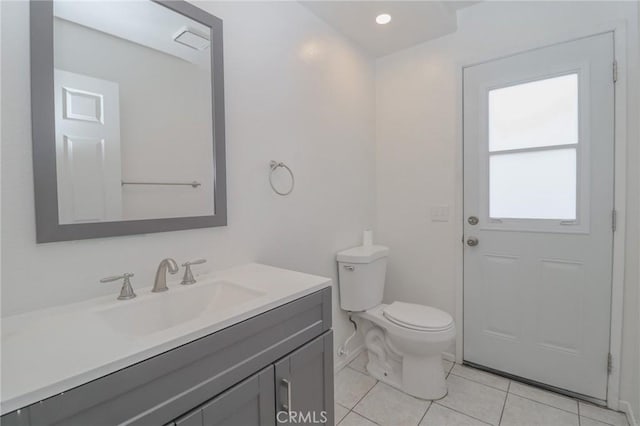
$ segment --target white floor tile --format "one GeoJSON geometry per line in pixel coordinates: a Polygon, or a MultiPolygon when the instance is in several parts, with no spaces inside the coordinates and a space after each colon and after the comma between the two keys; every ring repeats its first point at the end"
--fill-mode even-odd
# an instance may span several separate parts
{"type": "Polygon", "coordinates": [[[581,401],[579,404],[579,412],[581,416],[586,417],[615,426],[628,426],[628,423],[625,414],[590,404],[581,401]]]}
{"type": "Polygon", "coordinates": [[[455,410],[494,425],[498,424],[506,396],[506,392],[451,374],[450,374],[447,380],[448,388],[448,394],[442,399],[438,401],[439,404],[455,410]]]}
{"type": "Polygon", "coordinates": [[[446,407],[433,403],[429,408],[423,419],[418,426],[484,426],[488,424],[452,410],[446,407]]]}
{"type": "Polygon", "coordinates": [[[513,394],[509,394],[506,403],[500,426],[578,426],[579,422],[578,415],[521,397],[513,394]]]}
{"type": "Polygon", "coordinates": [[[363,417],[356,413],[352,411],[338,424],[341,426],[376,426],[376,424],[363,417]]]}
{"type": "Polygon", "coordinates": [[[428,408],[430,402],[413,397],[379,381],[364,398],[354,407],[354,411],[379,424],[385,426],[416,426],[428,408]]]}
{"type": "Polygon", "coordinates": [[[335,419],[334,424],[338,425],[337,424],[348,414],[349,411],[350,410],[336,403],[334,406],[334,410],[335,414],[334,419],[335,419]]]}
{"type": "Polygon", "coordinates": [[[356,358],[349,363],[349,366],[354,369],[363,373],[367,374],[366,367],[366,366],[368,362],[368,355],[366,350],[363,350],[356,358]]]}
{"type": "Polygon", "coordinates": [[[575,399],[564,396],[514,381],[512,381],[508,392],[539,402],[574,413],[578,413],[578,407],[577,402],[575,399]]]}
{"type": "Polygon", "coordinates": [[[462,377],[505,391],[508,389],[509,383],[509,379],[476,369],[458,364],[456,364],[451,371],[452,374],[462,377]]]}
{"type": "Polygon", "coordinates": [[[335,379],[335,402],[340,404],[350,409],[354,407],[359,400],[376,384],[376,380],[373,378],[360,372],[354,370],[349,367],[345,367],[336,374],[335,379]]]}

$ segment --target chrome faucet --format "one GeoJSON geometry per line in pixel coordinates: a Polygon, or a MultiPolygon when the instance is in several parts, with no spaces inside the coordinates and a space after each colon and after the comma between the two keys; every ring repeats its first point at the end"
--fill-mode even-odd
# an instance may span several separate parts
{"type": "Polygon", "coordinates": [[[166,278],[167,270],[172,274],[176,274],[179,269],[176,261],[170,258],[166,258],[161,261],[158,267],[155,278],[154,286],[151,292],[163,292],[169,289],[168,288],[166,282],[166,278]]]}
{"type": "Polygon", "coordinates": [[[182,266],[185,267],[185,272],[183,278],[183,279],[180,284],[185,285],[190,285],[196,283],[196,281],[191,270],[191,265],[195,265],[202,264],[206,262],[206,259],[197,259],[197,260],[185,262],[182,266]]]}
{"type": "Polygon", "coordinates": [[[112,276],[104,278],[99,281],[102,283],[106,283],[116,281],[122,279],[124,279],[120,294],[117,298],[119,300],[127,300],[132,299],[136,297],[136,295],[131,285],[130,281],[130,277],[132,277],[135,275],[132,273],[124,273],[123,275],[117,276],[112,276]]]}

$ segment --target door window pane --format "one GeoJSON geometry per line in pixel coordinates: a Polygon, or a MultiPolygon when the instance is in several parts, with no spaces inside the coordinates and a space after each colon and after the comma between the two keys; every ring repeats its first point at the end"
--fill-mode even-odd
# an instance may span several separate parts
{"type": "Polygon", "coordinates": [[[499,154],[490,156],[490,218],[545,219],[576,220],[576,148],[567,148],[528,152],[499,154]]]}
{"type": "Polygon", "coordinates": [[[491,90],[489,94],[489,152],[516,149],[571,144],[578,144],[578,74],[570,74],[562,76],[491,90]]]}

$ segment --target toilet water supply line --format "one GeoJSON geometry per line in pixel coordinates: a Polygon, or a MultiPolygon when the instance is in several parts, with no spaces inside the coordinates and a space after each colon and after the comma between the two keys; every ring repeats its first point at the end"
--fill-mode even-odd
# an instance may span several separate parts
{"type": "Polygon", "coordinates": [[[352,334],[347,338],[343,345],[340,346],[338,350],[338,354],[340,357],[344,356],[348,356],[350,353],[346,348],[352,339],[356,336],[358,327],[357,328],[357,324],[352,318],[352,314],[350,311],[349,314],[348,318],[350,322],[354,325],[354,330],[352,334]]]}

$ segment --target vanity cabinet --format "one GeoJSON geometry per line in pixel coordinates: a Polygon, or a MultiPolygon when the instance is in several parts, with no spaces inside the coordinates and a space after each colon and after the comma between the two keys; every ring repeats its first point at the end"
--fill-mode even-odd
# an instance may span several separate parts
{"type": "Polygon", "coordinates": [[[323,289],[113,373],[6,415],[0,419],[3,426],[76,425],[80,426],[123,425],[211,426],[216,425],[274,425],[288,422],[289,408],[293,415],[312,415],[297,424],[319,423],[326,419],[326,424],[333,425],[333,336],[331,328],[331,287],[323,289]]]}

